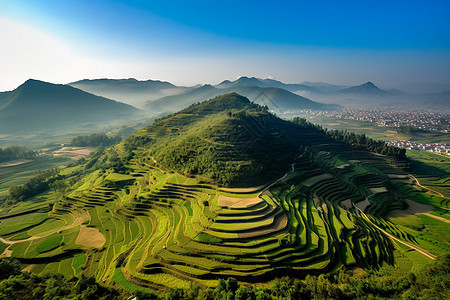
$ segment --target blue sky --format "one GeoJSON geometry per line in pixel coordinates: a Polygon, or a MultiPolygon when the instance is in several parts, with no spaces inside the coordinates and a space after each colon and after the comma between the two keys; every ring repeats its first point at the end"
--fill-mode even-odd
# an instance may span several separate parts
{"type": "Polygon", "coordinates": [[[311,1],[68,1],[42,0],[38,1],[0,0],[0,37],[4,46],[0,52],[0,90],[12,89],[29,77],[55,82],[65,83],[85,78],[118,78],[159,79],[185,85],[200,83],[217,83],[225,79],[235,79],[242,75],[275,78],[286,82],[321,81],[342,84],[359,84],[370,80],[382,86],[389,87],[412,82],[427,82],[450,83],[450,1],[311,1]]]}

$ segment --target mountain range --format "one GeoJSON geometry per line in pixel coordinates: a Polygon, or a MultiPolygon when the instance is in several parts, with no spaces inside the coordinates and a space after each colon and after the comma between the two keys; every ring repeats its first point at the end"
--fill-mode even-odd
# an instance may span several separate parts
{"type": "Polygon", "coordinates": [[[0,119],[1,133],[9,133],[17,131],[41,130],[51,128],[60,128],[87,123],[94,123],[127,118],[139,111],[134,105],[142,109],[143,114],[152,115],[172,113],[194,104],[225,94],[237,93],[260,105],[265,106],[273,112],[282,113],[307,109],[318,110],[338,109],[340,105],[361,107],[388,106],[398,108],[424,107],[442,109],[450,109],[450,92],[446,91],[418,95],[396,90],[383,90],[371,82],[356,86],[348,87],[319,82],[304,82],[300,84],[289,84],[274,80],[243,76],[234,81],[225,80],[216,85],[199,85],[188,87],[177,86],[168,82],[151,80],[141,81],[134,79],[105,79],[83,80],[64,85],[48,83],[31,79],[12,91],[0,93],[0,119]]]}
{"type": "Polygon", "coordinates": [[[265,79],[243,76],[233,81],[225,80],[216,85],[197,85],[190,87],[180,87],[167,82],[147,80],[141,81],[134,79],[108,79],[86,80],[70,83],[72,86],[80,88],[88,92],[107,97],[158,113],[165,112],[173,112],[200,101],[206,100],[219,95],[234,92],[240,93],[253,101],[262,105],[268,105],[271,110],[278,112],[289,110],[312,109],[335,109],[336,105],[351,106],[389,106],[398,108],[411,107],[411,105],[424,106],[431,108],[448,109],[450,97],[439,90],[439,93],[415,93],[418,89],[394,90],[383,90],[370,81],[357,86],[335,85],[323,82],[284,83],[273,79],[265,79]]]}
{"type": "Polygon", "coordinates": [[[209,85],[205,85],[198,88],[193,89],[184,94],[164,97],[160,99],[146,103],[145,108],[149,110],[163,112],[179,110],[194,103],[204,101],[220,95],[234,92],[244,96],[256,103],[264,106],[268,106],[269,109],[280,113],[291,110],[297,110],[308,109],[319,110],[336,109],[339,105],[325,104],[317,102],[283,89],[274,87],[265,87],[238,85],[220,88],[209,85]]]}
{"type": "Polygon", "coordinates": [[[156,100],[166,96],[181,94],[191,89],[191,88],[180,87],[176,86],[169,82],[153,80],[139,81],[133,78],[127,79],[96,79],[90,80],[86,79],[70,83],[68,84],[71,86],[93,94],[102,96],[129,104],[141,108],[145,102],[156,100]]]}

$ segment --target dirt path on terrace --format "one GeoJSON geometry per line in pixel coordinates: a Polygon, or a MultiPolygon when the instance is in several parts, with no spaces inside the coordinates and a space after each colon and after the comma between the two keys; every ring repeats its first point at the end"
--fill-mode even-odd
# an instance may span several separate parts
{"type": "Polygon", "coordinates": [[[441,221],[446,223],[450,223],[450,220],[444,218],[439,216],[434,215],[430,213],[420,213],[422,214],[433,218],[441,221]]]}
{"type": "Polygon", "coordinates": [[[4,251],[1,255],[0,253],[0,258],[7,257],[5,258],[10,257],[11,257],[12,253],[11,249],[10,251],[9,249],[9,245],[4,251]]]}
{"type": "Polygon", "coordinates": [[[0,238],[0,242],[5,243],[3,244],[8,244],[10,245],[23,242],[30,241],[43,238],[54,233],[53,231],[52,233],[51,233],[47,235],[42,237],[34,236],[26,239],[18,240],[10,241],[12,240],[6,240],[2,238],[0,238]]]}
{"type": "Polygon", "coordinates": [[[415,176],[411,175],[411,176],[416,182],[416,183],[418,186],[430,191],[433,194],[437,195],[441,197],[446,198],[443,194],[425,186],[421,185],[417,178],[415,176]]]}
{"type": "Polygon", "coordinates": [[[395,240],[407,246],[408,247],[413,249],[433,260],[435,260],[436,256],[425,250],[408,242],[402,240],[394,236],[382,229],[376,225],[366,216],[362,210],[355,205],[354,206],[355,208],[359,210],[363,217],[373,226],[382,232],[387,236],[394,240],[395,240]]]}
{"type": "Polygon", "coordinates": [[[219,143],[206,138],[200,137],[200,139],[211,144],[218,145],[222,145],[222,146],[226,144],[219,143]]]}
{"type": "Polygon", "coordinates": [[[29,265],[28,265],[20,271],[24,272],[31,272],[31,268],[35,265],[31,264],[29,265]]]}

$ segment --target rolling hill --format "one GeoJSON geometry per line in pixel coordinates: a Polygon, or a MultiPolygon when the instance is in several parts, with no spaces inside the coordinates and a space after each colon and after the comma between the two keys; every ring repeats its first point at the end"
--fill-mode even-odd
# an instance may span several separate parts
{"type": "Polygon", "coordinates": [[[149,127],[128,138],[128,143],[132,145],[141,140],[149,141],[143,146],[147,148],[149,153],[165,166],[181,173],[194,174],[200,174],[222,185],[248,185],[261,184],[280,175],[286,171],[289,162],[294,158],[299,145],[298,140],[292,139],[298,129],[292,123],[276,118],[264,108],[251,102],[246,98],[235,93],[230,93],[187,108],[178,113],[159,120],[149,127]]]}
{"type": "Polygon", "coordinates": [[[139,110],[127,104],[118,102],[102,97],[96,96],[70,86],[49,83],[30,79],[14,90],[13,91],[0,93],[0,127],[3,133],[10,133],[16,131],[32,131],[46,129],[60,129],[67,126],[89,122],[100,122],[128,117],[139,110]]]}

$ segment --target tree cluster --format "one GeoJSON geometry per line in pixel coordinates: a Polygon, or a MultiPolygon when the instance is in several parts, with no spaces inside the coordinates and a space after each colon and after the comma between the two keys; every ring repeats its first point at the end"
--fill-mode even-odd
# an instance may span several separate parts
{"type": "Polygon", "coordinates": [[[35,176],[29,179],[26,183],[22,185],[12,186],[9,189],[9,194],[7,200],[13,202],[18,202],[38,194],[48,189],[50,184],[58,178],[59,169],[55,168],[51,168],[40,172],[35,176]]]}
{"type": "Polygon", "coordinates": [[[95,300],[100,299],[124,299],[123,295],[111,288],[105,287],[96,282],[93,277],[89,277],[73,278],[69,279],[60,274],[56,274],[41,276],[21,272],[21,264],[16,260],[4,258],[0,258],[0,270],[3,270],[0,274],[0,300],[19,299],[23,300],[40,299],[70,299],[74,300],[89,299],[95,300]]]}
{"type": "Polygon", "coordinates": [[[68,279],[59,274],[39,276],[21,272],[21,265],[17,260],[8,258],[0,258],[0,300],[7,299],[125,299],[129,298],[138,300],[155,299],[177,300],[182,299],[193,300],[197,299],[210,300],[261,300],[284,299],[426,299],[448,299],[450,295],[450,253],[438,258],[435,262],[416,271],[402,275],[392,275],[375,271],[364,272],[356,276],[352,271],[341,271],[333,275],[308,275],[303,279],[297,279],[285,277],[273,280],[270,286],[260,287],[240,285],[235,278],[219,279],[216,288],[201,288],[193,284],[187,289],[173,289],[169,291],[161,298],[152,292],[135,291],[130,298],[124,290],[116,290],[102,286],[91,277],[72,278],[68,279]]]}
{"type": "Polygon", "coordinates": [[[117,136],[115,137],[109,137],[104,133],[97,133],[93,134],[84,136],[80,136],[73,138],[70,144],[73,146],[82,147],[107,147],[116,144],[121,141],[121,138],[117,136]]]}
{"type": "Polygon", "coordinates": [[[413,134],[413,133],[421,131],[421,130],[413,126],[407,125],[401,125],[403,126],[396,127],[395,130],[399,133],[409,134],[413,134]]]}
{"type": "Polygon", "coordinates": [[[347,130],[327,130],[326,132],[331,138],[345,142],[360,149],[370,151],[384,155],[391,156],[400,159],[406,159],[406,150],[398,147],[388,145],[383,141],[371,139],[364,134],[360,134],[352,132],[348,132],[347,130]]]}
{"type": "Polygon", "coordinates": [[[384,155],[391,156],[400,159],[406,159],[406,150],[393,146],[388,145],[383,141],[379,140],[375,140],[366,136],[365,134],[360,134],[352,132],[345,130],[333,130],[323,129],[321,126],[310,123],[306,119],[297,117],[292,120],[292,122],[303,127],[314,131],[319,134],[327,134],[330,138],[347,143],[358,149],[363,150],[370,151],[384,155]]]}
{"type": "Polygon", "coordinates": [[[0,162],[2,161],[6,161],[14,159],[23,158],[33,158],[38,156],[39,154],[38,152],[29,150],[27,148],[20,146],[11,146],[4,148],[0,148],[0,162]]]}

